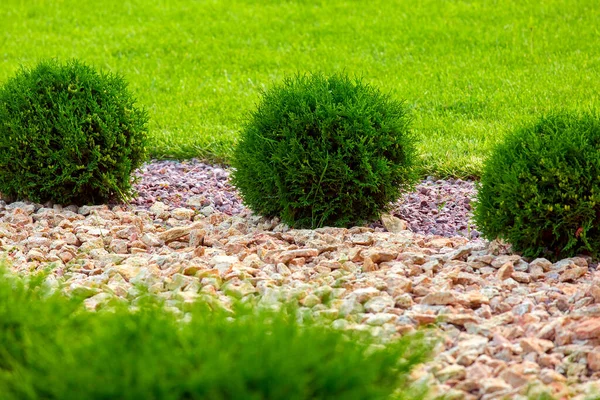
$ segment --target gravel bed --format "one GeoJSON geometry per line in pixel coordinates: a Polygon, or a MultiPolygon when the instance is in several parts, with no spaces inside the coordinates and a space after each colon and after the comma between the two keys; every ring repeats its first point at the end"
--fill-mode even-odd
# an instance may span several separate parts
{"type": "MultiPolygon", "coordinates": [[[[195,207],[209,207],[229,215],[246,215],[250,213],[243,204],[235,188],[228,183],[229,170],[223,167],[213,166],[194,160],[184,162],[172,161],[154,161],[143,166],[136,175],[141,179],[135,186],[139,195],[132,203],[138,206],[148,208],[156,201],[160,201],[172,207],[177,207],[187,205],[195,207]]],[[[434,181],[431,177],[419,184],[414,192],[406,194],[394,204],[392,214],[406,221],[413,232],[424,234],[436,234],[450,237],[458,235],[476,239],[480,234],[470,222],[471,200],[475,194],[474,182],[456,179],[434,181]]],[[[373,228],[382,226],[376,222],[370,225],[373,228]]]]}
{"type": "MultiPolygon", "coordinates": [[[[144,176],[139,198],[131,205],[67,207],[22,203],[0,204],[0,245],[14,272],[23,275],[52,267],[47,282],[51,287],[85,296],[85,306],[96,311],[113,298],[135,305],[146,290],[164,299],[169,309],[185,318],[187,304],[200,299],[228,309],[235,300],[250,301],[266,307],[277,307],[288,301],[299,303],[298,318],[313,317],[338,329],[366,330],[383,341],[430,325],[430,333],[440,338],[432,360],[413,373],[416,379],[430,383],[433,397],[445,394],[450,399],[524,399],[545,389],[559,398],[583,399],[600,389],[600,273],[589,258],[576,257],[553,263],[543,259],[529,260],[509,253],[507,246],[458,236],[424,235],[414,231],[442,213],[457,215],[456,208],[469,212],[466,201],[453,208],[445,196],[448,186],[469,196],[473,188],[469,182],[424,182],[411,201],[434,201],[407,224],[393,215],[383,215],[380,226],[307,230],[291,230],[280,222],[249,215],[227,183],[227,170],[196,163],[161,162],[148,165],[145,174],[162,164],[167,172],[144,176]],[[185,174],[193,174],[195,182],[175,176],[178,168],[185,174]]],[[[448,218],[447,226],[461,227],[456,219],[448,218]]],[[[396,213],[407,212],[401,203],[396,213]]]]}

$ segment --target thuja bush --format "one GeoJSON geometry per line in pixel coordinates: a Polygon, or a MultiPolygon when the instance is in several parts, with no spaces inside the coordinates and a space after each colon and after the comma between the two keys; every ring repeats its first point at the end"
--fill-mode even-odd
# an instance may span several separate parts
{"type": "Polygon", "coordinates": [[[57,292],[49,293],[44,284],[44,279],[34,278],[26,282],[1,272],[0,277],[0,390],[2,399],[151,399],[172,400],[195,399],[210,400],[259,399],[263,400],[364,399],[422,399],[423,392],[409,381],[409,373],[413,367],[425,360],[429,351],[428,342],[417,336],[408,337],[383,345],[375,343],[371,336],[359,336],[308,323],[299,324],[292,310],[265,311],[239,306],[234,314],[209,308],[203,302],[193,306],[184,322],[151,298],[133,310],[119,302],[96,312],[89,312],[57,292]]]}
{"type": "Polygon", "coordinates": [[[42,62],[33,68],[23,68],[0,88],[0,193],[11,200],[25,199],[37,202],[51,201],[63,204],[95,204],[113,200],[126,200],[131,194],[131,172],[143,162],[146,156],[147,112],[135,106],[135,101],[122,77],[110,73],[98,72],[93,68],[75,60],[64,63],[52,60],[42,62]]]}
{"type": "Polygon", "coordinates": [[[516,130],[507,136],[503,143],[499,144],[485,163],[480,183],[474,213],[475,222],[485,237],[489,239],[501,238],[510,243],[514,250],[530,257],[544,256],[554,259],[573,256],[581,252],[597,257],[600,249],[600,231],[598,223],[600,215],[600,120],[596,114],[559,113],[543,117],[535,123],[516,130]]]}
{"type": "Polygon", "coordinates": [[[347,226],[378,218],[403,191],[412,187],[416,178],[414,167],[416,157],[414,139],[409,127],[410,120],[405,106],[358,79],[354,80],[342,75],[325,76],[321,74],[295,76],[263,93],[262,100],[243,128],[239,141],[234,151],[232,182],[239,190],[244,201],[255,213],[269,217],[279,217],[286,224],[295,227],[347,226]]]}

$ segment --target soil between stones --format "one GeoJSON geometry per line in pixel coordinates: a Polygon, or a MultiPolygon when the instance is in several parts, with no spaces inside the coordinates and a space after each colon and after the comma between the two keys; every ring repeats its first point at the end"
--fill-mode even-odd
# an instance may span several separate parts
{"type": "MultiPolygon", "coordinates": [[[[428,325],[440,340],[432,360],[414,373],[415,378],[429,383],[433,394],[463,399],[523,399],[545,390],[560,398],[584,399],[600,388],[600,273],[587,258],[576,257],[553,263],[543,259],[529,260],[508,253],[506,246],[457,236],[447,237],[405,231],[385,232],[381,227],[327,228],[312,230],[292,230],[274,220],[248,215],[227,182],[226,170],[197,163],[158,162],[146,167],[139,197],[133,205],[66,207],[24,203],[0,204],[0,245],[14,272],[23,275],[52,266],[47,282],[51,287],[84,295],[87,308],[98,309],[113,297],[135,304],[140,295],[138,284],[164,299],[170,310],[184,316],[187,303],[202,299],[227,308],[236,298],[270,307],[292,300],[300,305],[299,317],[310,315],[337,329],[364,329],[385,341],[428,325]],[[174,173],[179,169],[189,176],[185,180],[174,173]]],[[[449,206],[445,182],[424,182],[409,202],[435,201],[416,215],[431,218],[456,207],[449,206]]],[[[452,188],[472,194],[472,183],[453,182],[452,188]]],[[[462,220],[448,217],[447,229],[459,229],[462,220]]],[[[415,217],[409,225],[426,226],[415,217]]]]}

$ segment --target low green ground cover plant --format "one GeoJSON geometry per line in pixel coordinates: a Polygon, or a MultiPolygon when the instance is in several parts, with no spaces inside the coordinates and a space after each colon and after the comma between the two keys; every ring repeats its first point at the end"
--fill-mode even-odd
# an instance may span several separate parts
{"type": "Polygon", "coordinates": [[[51,201],[61,204],[97,204],[113,200],[127,200],[131,194],[131,174],[146,158],[147,127],[148,117],[146,112],[136,106],[135,101],[122,77],[110,73],[98,72],[92,67],[75,60],[63,63],[53,60],[40,62],[36,67],[22,69],[0,87],[0,192],[9,199],[41,202],[51,201]]]}
{"type": "Polygon", "coordinates": [[[141,104],[147,105],[151,119],[149,151],[152,157],[206,158],[212,161],[229,162],[245,113],[253,108],[263,87],[269,88],[291,74],[318,71],[328,74],[343,72],[364,76],[365,81],[400,99],[409,99],[408,106],[414,110],[414,126],[424,175],[449,176],[480,176],[483,159],[504,134],[565,103],[577,111],[598,104],[600,93],[600,58],[597,25],[600,3],[596,0],[551,0],[543,1],[496,0],[450,1],[427,0],[415,2],[376,0],[361,3],[345,0],[320,1],[203,1],[173,0],[163,2],[104,0],[99,8],[93,0],[42,1],[2,0],[0,23],[0,84],[6,81],[20,65],[32,66],[44,58],[77,59],[126,76],[141,104]]]}
{"type": "Polygon", "coordinates": [[[409,383],[408,375],[412,368],[427,358],[430,346],[420,337],[406,337],[385,345],[377,344],[368,336],[338,331],[308,323],[298,324],[293,312],[258,310],[240,306],[233,315],[225,311],[213,310],[201,303],[191,308],[188,319],[183,321],[151,298],[139,302],[135,311],[121,304],[114,304],[96,312],[84,311],[80,299],[64,297],[59,291],[50,292],[43,276],[33,275],[24,280],[9,274],[3,268],[0,272],[0,398],[4,400],[49,399],[159,399],[246,400],[381,399],[422,399],[423,391],[409,383]]]}
{"type": "Polygon", "coordinates": [[[233,168],[232,182],[238,188],[245,203],[257,214],[269,217],[279,217],[284,223],[297,228],[316,228],[324,226],[349,226],[377,219],[403,191],[412,188],[417,178],[414,167],[416,161],[415,140],[410,128],[410,117],[404,104],[391,98],[372,86],[343,75],[311,74],[291,77],[267,91],[244,127],[232,161],[233,168]]]}
{"type": "Polygon", "coordinates": [[[542,256],[558,259],[584,253],[597,257],[600,251],[600,229],[597,222],[600,212],[600,119],[597,114],[565,112],[547,115],[535,123],[520,128],[508,135],[503,143],[498,145],[486,162],[479,187],[474,216],[477,225],[487,239],[501,238],[510,243],[514,250],[528,257],[542,256]]]}

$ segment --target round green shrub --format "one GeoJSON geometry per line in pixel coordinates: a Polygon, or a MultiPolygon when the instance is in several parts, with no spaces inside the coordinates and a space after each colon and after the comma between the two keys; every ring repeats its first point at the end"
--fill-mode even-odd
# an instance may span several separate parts
{"type": "Polygon", "coordinates": [[[321,74],[297,76],[285,79],[283,83],[264,93],[260,103],[243,128],[240,139],[234,151],[232,181],[239,190],[244,201],[255,213],[268,217],[277,217],[290,226],[300,228],[315,228],[325,226],[346,226],[376,219],[400,196],[401,191],[411,188],[416,179],[414,165],[416,159],[414,137],[409,130],[410,121],[405,106],[360,80],[338,75],[327,77],[321,74]]]}
{"type": "Polygon", "coordinates": [[[536,123],[518,129],[507,136],[504,141],[495,148],[484,167],[474,211],[475,223],[487,239],[501,238],[510,243],[514,250],[528,257],[545,256],[552,259],[568,257],[582,253],[597,256],[600,249],[600,121],[596,115],[586,114],[561,113],[543,117],[536,123]]]}
{"type": "Polygon", "coordinates": [[[142,164],[146,156],[147,112],[135,107],[135,101],[122,77],[108,73],[98,73],[91,67],[74,60],[63,64],[56,61],[44,61],[31,69],[23,68],[0,88],[0,193],[9,200],[24,199],[36,202],[51,201],[62,204],[96,204],[114,200],[127,200],[131,195],[131,172],[142,164]]]}

